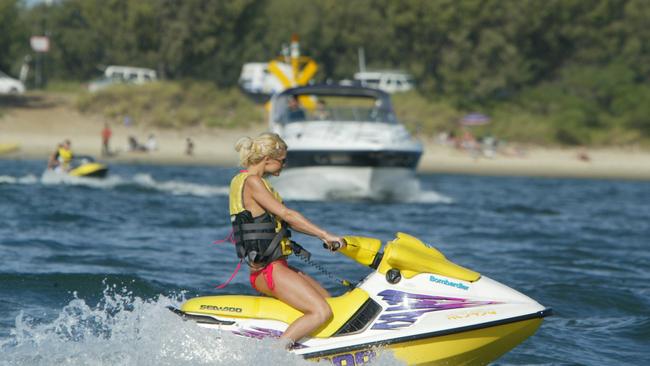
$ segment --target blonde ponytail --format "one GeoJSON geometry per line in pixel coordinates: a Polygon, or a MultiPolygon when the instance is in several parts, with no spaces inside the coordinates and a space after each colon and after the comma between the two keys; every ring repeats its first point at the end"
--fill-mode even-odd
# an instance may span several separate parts
{"type": "Polygon", "coordinates": [[[238,140],[235,145],[235,150],[239,153],[241,167],[247,167],[258,163],[266,157],[273,158],[278,158],[287,150],[287,146],[280,136],[274,133],[263,133],[254,138],[247,137],[243,137],[238,140]]]}

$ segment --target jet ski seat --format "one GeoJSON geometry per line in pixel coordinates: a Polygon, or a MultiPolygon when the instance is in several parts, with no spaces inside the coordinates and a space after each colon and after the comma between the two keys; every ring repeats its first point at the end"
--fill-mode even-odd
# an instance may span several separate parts
{"type": "MultiPolygon", "coordinates": [[[[234,318],[251,318],[275,320],[290,324],[304,314],[279,300],[270,297],[235,295],[223,295],[221,296],[207,296],[190,299],[182,305],[181,311],[192,315],[222,316],[226,316],[230,320],[234,318]]],[[[317,338],[325,338],[334,335],[362,306],[369,298],[368,294],[360,288],[356,288],[340,296],[326,299],[334,312],[331,320],[311,335],[317,338]]]]}
{"type": "Polygon", "coordinates": [[[377,271],[385,275],[388,270],[394,268],[400,270],[403,277],[410,278],[421,273],[427,273],[436,274],[465,281],[472,282],[477,281],[480,277],[479,273],[465,268],[454,263],[445,258],[443,254],[435,248],[428,246],[418,239],[405,233],[398,232],[394,240],[386,244],[382,260],[379,265],[377,271]]]}

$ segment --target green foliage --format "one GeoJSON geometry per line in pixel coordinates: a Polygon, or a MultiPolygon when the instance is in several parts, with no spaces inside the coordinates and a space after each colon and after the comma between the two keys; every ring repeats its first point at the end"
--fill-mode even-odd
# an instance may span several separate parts
{"type": "Polygon", "coordinates": [[[21,22],[21,14],[18,0],[0,0],[0,70],[7,73],[17,74],[23,56],[28,45],[26,37],[27,33],[23,22],[21,22]]]}
{"type": "Polygon", "coordinates": [[[121,121],[127,116],[137,124],[173,128],[203,125],[203,126],[227,128],[243,128],[264,122],[264,108],[254,104],[243,97],[237,89],[222,90],[218,89],[212,84],[203,82],[183,81],[181,82],[157,82],[140,86],[130,85],[115,85],[95,93],[84,93],[79,95],[76,106],[84,113],[98,114],[116,121],[121,121]]]}
{"type": "Polygon", "coordinates": [[[463,114],[448,101],[432,100],[428,99],[418,92],[412,91],[413,92],[398,94],[394,95],[393,101],[395,112],[401,122],[403,122],[410,131],[422,135],[431,135],[439,131],[445,131],[454,130],[463,114]]]}
{"type": "Polygon", "coordinates": [[[77,81],[67,80],[53,80],[55,81],[50,81],[47,85],[45,89],[47,92],[51,92],[59,94],[61,93],[70,94],[78,94],[86,91],[86,85],[77,81]]]}

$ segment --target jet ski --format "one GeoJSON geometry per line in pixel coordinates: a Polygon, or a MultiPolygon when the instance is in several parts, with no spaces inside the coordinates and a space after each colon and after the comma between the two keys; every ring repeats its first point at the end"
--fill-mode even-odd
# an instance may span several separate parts
{"type": "Polygon", "coordinates": [[[73,159],[71,163],[71,168],[67,173],[71,176],[82,177],[105,178],[108,172],[108,167],[104,164],[96,162],[93,157],[87,156],[80,156],[73,159]]]}
{"type": "Polygon", "coordinates": [[[76,156],[69,162],[67,170],[61,164],[53,168],[48,168],[44,173],[44,177],[46,176],[56,180],[64,179],[69,176],[76,177],[105,178],[108,172],[108,168],[107,165],[97,162],[91,156],[76,156]]]}
{"type": "MultiPolygon", "coordinates": [[[[530,298],[494,280],[451,262],[438,250],[405,233],[398,233],[395,239],[386,243],[382,251],[382,243],[378,239],[354,236],[345,236],[346,246],[338,251],[359,263],[375,270],[345,294],[327,299],[334,314],[330,321],[307,337],[295,344],[290,351],[311,360],[329,359],[334,365],[355,365],[367,363],[382,349],[390,349],[397,359],[411,365],[465,365],[486,364],[493,361],[531,336],[540,326],[544,317],[551,315],[552,311],[530,298]]],[[[278,337],[302,313],[278,300],[270,297],[235,295],[193,297],[181,305],[180,309],[169,309],[201,326],[253,338],[278,337]]]]}

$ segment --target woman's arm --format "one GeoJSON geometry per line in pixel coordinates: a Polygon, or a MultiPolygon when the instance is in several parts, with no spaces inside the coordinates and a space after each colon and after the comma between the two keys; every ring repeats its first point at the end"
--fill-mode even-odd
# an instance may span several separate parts
{"type": "Polygon", "coordinates": [[[280,218],[289,224],[291,228],[303,233],[317,237],[329,244],[334,242],[338,242],[344,244],[341,238],[331,234],[313,223],[297,211],[290,209],[276,199],[268,190],[259,176],[250,176],[246,181],[246,189],[250,190],[253,200],[260,206],[267,211],[280,218]]]}

